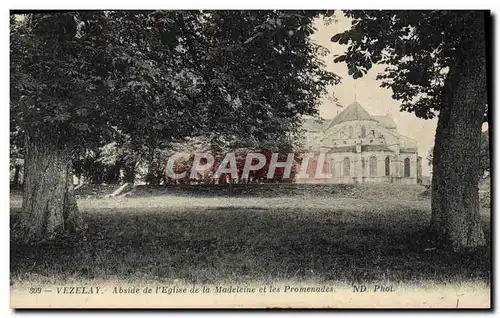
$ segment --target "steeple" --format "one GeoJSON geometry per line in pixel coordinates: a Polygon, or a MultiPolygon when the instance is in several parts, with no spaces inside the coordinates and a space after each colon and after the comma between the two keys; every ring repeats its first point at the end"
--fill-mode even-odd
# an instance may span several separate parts
{"type": "Polygon", "coordinates": [[[357,94],[356,81],[354,81],[354,99],[353,103],[356,103],[357,101],[357,94]]]}

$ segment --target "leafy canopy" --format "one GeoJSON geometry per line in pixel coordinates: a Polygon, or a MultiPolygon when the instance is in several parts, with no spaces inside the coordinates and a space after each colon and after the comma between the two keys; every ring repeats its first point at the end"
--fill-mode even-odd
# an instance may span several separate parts
{"type": "Polygon", "coordinates": [[[347,62],[349,73],[355,79],[361,77],[369,71],[374,64],[384,64],[388,65],[383,74],[379,74],[377,78],[382,80],[382,87],[392,88],[394,99],[402,101],[401,109],[410,112],[414,112],[416,116],[425,119],[434,117],[440,106],[441,91],[449,68],[474,52],[474,32],[470,32],[471,29],[485,27],[477,24],[477,14],[473,11],[420,11],[416,10],[398,11],[372,11],[368,10],[358,11],[347,10],[343,13],[353,21],[351,29],[333,36],[331,41],[348,45],[347,52],[335,58],[334,62],[347,62]]]}
{"type": "Polygon", "coordinates": [[[44,13],[11,18],[11,116],[16,118],[15,126],[35,138],[84,150],[115,141],[128,142],[138,149],[155,147],[163,143],[194,135],[208,135],[215,142],[222,139],[235,140],[264,140],[270,135],[294,133],[300,122],[300,114],[316,114],[318,100],[328,85],[336,84],[340,78],[325,70],[319,56],[325,52],[308,37],[313,33],[312,22],[319,12],[305,11],[121,11],[103,12],[86,12],[44,13]]]}

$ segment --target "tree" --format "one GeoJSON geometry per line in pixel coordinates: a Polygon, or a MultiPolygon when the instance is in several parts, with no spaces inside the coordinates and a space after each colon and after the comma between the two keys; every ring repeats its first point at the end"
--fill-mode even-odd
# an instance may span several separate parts
{"type": "Polygon", "coordinates": [[[244,136],[252,136],[257,140],[265,140],[268,134],[292,132],[297,129],[302,114],[315,115],[320,97],[327,86],[338,82],[338,77],[325,70],[318,54],[321,50],[309,37],[314,31],[311,26],[318,12],[302,11],[219,11],[211,12],[189,11],[128,11],[106,12],[94,11],[34,14],[11,19],[11,116],[15,117],[25,137],[25,173],[23,211],[27,238],[46,239],[78,229],[78,210],[73,191],[73,161],[90,151],[95,154],[100,147],[114,141],[121,145],[125,137],[133,149],[147,147],[150,151],[190,136],[208,135],[214,145],[219,139],[236,140],[244,136]]]}
{"type": "Polygon", "coordinates": [[[100,112],[98,105],[99,94],[96,85],[105,64],[95,62],[91,57],[102,53],[103,46],[95,42],[101,31],[95,26],[104,22],[105,14],[84,13],[78,15],[66,14],[41,14],[29,16],[11,17],[11,111],[23,133],[25,162],[23,206],[24,218],[26,230],[26,238],[52,238],[55,234],[77,229],[78,211],[73,189],[71,158],[83,138],[89,137],[89,124],[80,118],[95,118],[94,124],[99,124],[100,112]]]}
{"type": "Polygon", "coordinates": [[[346,62],[353,78],[362,77],[375,63],[388,65],[384,73],[377,77],[382,80],[382,87],[392,88],[394,99],[402,101],[401,110],[412,112],[418,117],[428,119],[439,113],[433,156],[432,213],[430,232],[437,241],[457,251],[473,249],[486,244],[479,215],[478,194],[481,130],[482,123],[487,117],[487,99],[486,62],[488,13],[483,11],[345,11],[346,16],[353,19],[351,29],[332,37],[332,41],[348,45],[347,52],[335,58],[335,62],[346,62]]]}
{"type": "MultiPolygon", "coordinates": [[[[481,168],[479,172],[481,177],[485,175],[486,172],[490,173],[490,152],[489,137],[489,133],[487,130],[482,133],[481,137],[480,160],[480,164],[481,168]]],[[[433,146],[428,152],[427,157],[428,163],[431,168],[432,166],[434,148],[433,150],[433,146]]]]}

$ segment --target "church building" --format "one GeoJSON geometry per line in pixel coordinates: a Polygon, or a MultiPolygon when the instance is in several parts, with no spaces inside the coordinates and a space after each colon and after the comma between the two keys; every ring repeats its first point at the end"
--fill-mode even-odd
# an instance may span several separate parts
{"type": "Polygon", "coordinates": [[[309,183],[381,183],[414,184],[420,183],[422,178],[422,159],[418,154],[417,141],[401,134],[397,130],[397,125],[389,114],[382,116],[372,116],[357,102],[353,102],[335,117],[329,120],[307,119],[304,124],[306,149],[313,154],[326,153],[321,176],[317,172],[319,154],[311,159],[307,170],[308,178],[300,179],[296,182],[309,183]]]}

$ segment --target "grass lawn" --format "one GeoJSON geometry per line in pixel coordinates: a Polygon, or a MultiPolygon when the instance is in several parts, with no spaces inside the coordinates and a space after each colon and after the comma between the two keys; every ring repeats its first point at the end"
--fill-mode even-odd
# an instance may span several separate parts
{"type": "MultiPolygon", "coordinates": [[[[312,281],[320,283],[344,283],[389,281],[403,284],[452,283],[468,281],[479,281],[489,284],[490,274],[490,256],[489,247],[470,255],[460,255],[436,250],[422,236],[430,218],[430,198],[417,195],[424,190],[419,186],[393,186],[359,185],[340,192],[324,186],[321,191],[299,189],[290,194],[275,192],[271,195],[240,194],[236,195],[209,194],[197,195],[188,192],[144,191],[129,197],[79,200],[79,206],[87,227],[83,232],[62,242],[39,244],[35,246],[24,245],[11,233],[11,285],[29,282],[49,283],[78,282],[93,280],[114,280],[130,282],[175,282],[200,284],[293,281],[312,281]]],[[[11,203],[11,226],[20,218],[20,199],[13,196],[11,203]]],[[[487,239],[490,240],[490,210],[485,208],[482,212],[487,239]]]]}

